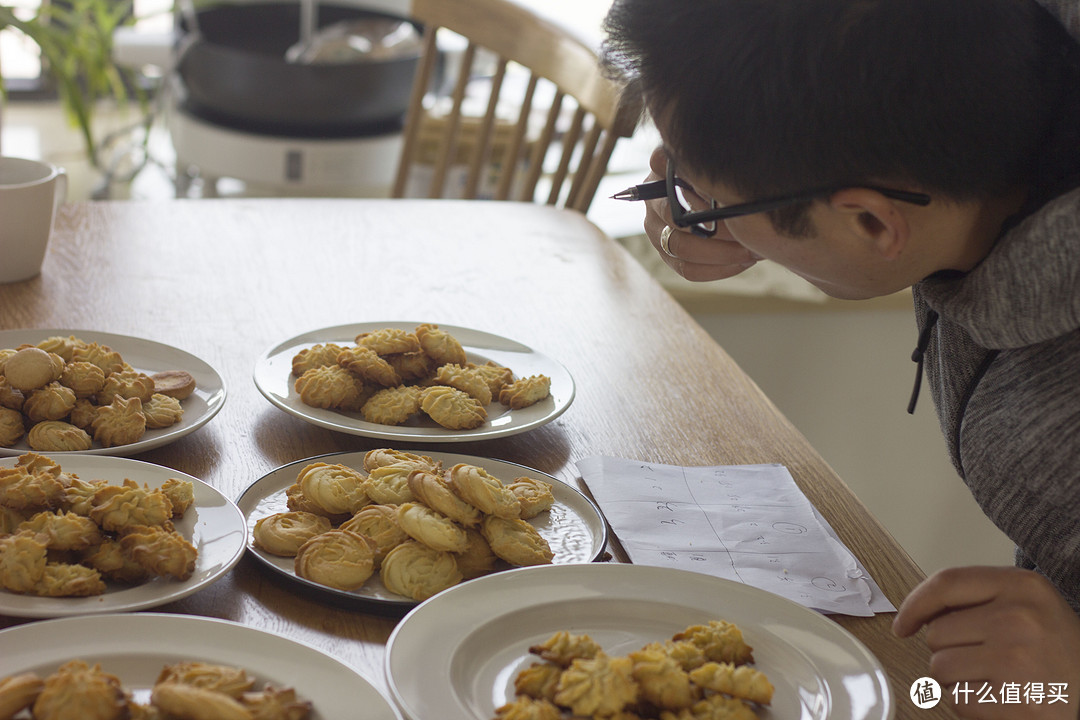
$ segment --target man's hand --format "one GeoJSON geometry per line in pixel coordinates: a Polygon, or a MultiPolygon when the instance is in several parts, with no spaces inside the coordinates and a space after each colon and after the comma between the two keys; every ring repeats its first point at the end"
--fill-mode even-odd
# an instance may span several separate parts
{"type": "MultiPolygon", "coordinates": [[[[662,198],[646,202],[645,232],[665,263],[686,279],[693,281],[709,281],[727,278],[742,272],[755,264],[756,258],[740,244],[726,235],[727,231],[722,222],[715,236],[708,238],[701,238],[672,224],[668,199],[662,198]],[[664,249],[661,243],[661,233],[668,227],[673,228],[664,249]]],[[[650,160],[651,172],[646,181],[663,179],[666,175],[667,156],[661,147],[652,152],[650,160]]]]}
{"type": "Polygon", "coordinates": [[[954,705],[960,717],[990,720],[1048,719],[1076,720],[1080,715],[1080,619],[1053,586],[1040,574],[1012,567],[969,567],[945,569],[931,576],[912,591],[901,605],[892,627],[901,638],[912,635],[924,626],[931,655],[929,674],[943,686],[944,701],[954,705]],[[1040,704],[1024,697],[1023,688],[1032,682],[1049,691],[1050,684],[1066,684],[1067,702],[1052,702],[1048,693],[1040,704]],[[1020,686],[1019,703],[1002,703],[1002,691],[1006,684],[1020,686]],[[996,703],[980,702],[977,691],[985,687],[991,689],[996,703]],[[971,694],[960,693],[955,704],[952,686],[972,690],[971,694]]]}

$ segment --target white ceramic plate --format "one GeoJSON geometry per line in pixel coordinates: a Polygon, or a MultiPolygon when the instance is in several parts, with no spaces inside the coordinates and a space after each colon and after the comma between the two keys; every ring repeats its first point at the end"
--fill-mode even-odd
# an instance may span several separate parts
{"type": "Polygon", "coordinates": [[[887,678],[878,660],[856,639],[829,619],[783,598],[743,584],[684,570],[624,564],[598,564],[524,568],[478,579],[440,593],[408,613],[389,638],[385,666],[391,697],[411,720],[474,720],[494,717],[494,708],[514,698],[513,680],[520,671],[538,660],[527,651],[560,630],[591,635],[610,655],[624,655],[651,642],[666,640],[687,626],[720,618],[737,624],[754,653],[755,667],[765,673],[776,688],[772,705],[760,713],[761,719],[784,720],[888,720],[894,712],[887,678]]]}
{"type": "MultiPolygon", "coordinates": [[[[108,583],[104,595],[81,598],[50,598],[16,594],[0,589],[0,615],[41,618],[129,611],[153,607],[186,597],[211,584],[231,569],[243,555],[246,532],[243,516],[232,502],[213,487],[191,476],[165,467],[131,459],[70,454],[49,455],[66,471],[86,480],[103,479],[118,485],[127,479],[152,488],[160,486],[169,478],[192,481],[194,489],[194,502],[180,519],[174,521],[175,528],[198,550],[195,570],[189,579],[182,581],[160,578],[134,586],[108,583]]],[[[0,467],[14,467],[17,458],[0,459],[0,467]]]]}
{"type": "MultiPolygon", "coordinates": [[[[595,505],[576,489],[554,477],[517,464],[473,456],[418,450],[409,450],[442,462],[445,469],[459,463],[477,464],[505,483],[525,474],[552,483],[555,503],[552,509],[529,521],[549,543],[555,555],[554,564],[590,563],[600,557],[604,550],[607,538],[607,526],[595,505]]],[[[354,591],[339,590],[308,581],[295,575],[293,558],[274,556],[255,547],[252,540],[252,529],[260,518],[287,510],[285,490],[294,483],[300,470],[315,461],[344,465],[362,470],[365,452],[332,454],[309,458],[277,468],[248,487],[238,499],[237,504],[246,519],[248,551],[268,568],[304,586],[370,607],[406,610],[416,605],[415,601],[387,590],[380,581],[377,572],[361,589],[354,591]]]]}
{"type": "Polygon", "coordinates": [[[541,426],[555,419],[567,409],[574,398],[575,388],[572,377],[562,365],[522,344],[496,335],[466,328],[440,324],[440,328],[452,334],[464,347],[469,361],[480,364],[492,361],[511,369],[517,378],[541,373],[551,378],[551,396],[528,408],[510,410],[495,399],[486,409],[489,414],[484,424],[474,430],[449,430],[421,416],[397,427],[366,422],[359,414],[316,408],[303,404],[293,387],[296,378],[291,374],[292,359],[300,350],[322,343],[332,342],[345,346],[353,345],[358,334],[384,328],[416,329],[420,322],[372,322],[325,328],[294,337],[270,349],[255,363],[254,378],[257,388],[275,406],[310,423],[335,431],[387,440],[443,443],[473,441],[509,436],[541,426]]]}
{"type": "MultiPolygon", "coordinates": [[[[167,428],[148,429],[138,442],[104,449],[97,442],[91,449],[78,453],[123,456],[137,454],[172,442],[198,429],[208,422],[223,406],[226,394],[223,378],[209,365],[193,355],[168,345],[144,339],[89,330],[63,329],[0,331],[0,348],[14,348],[21,344],[36,344],[52,336],[74,336],[87,342],[95,342],[106,345],[119,352],[125,362],[140,371],[149,374],[169,370],[182,370],[191,374],[196,382],[196,391],[181,403],[185,413],[180,422],[167,428]]],[[[0,456],[18,455],[29,451],[25,438],[12,447],[0,448],[0,456]]]]}
{"type": "Polygon", "coordinates": [[[124,688],[133,692],[136,700],[144,702],[164,665],[185,661],[197,661],[243,667],[256,680],[255,687],[260,689],[266,684],[294,688],[298,696],[313,703],[312,720],[336,720],[358,716],[370,720],[401,720],[395,709],[365,678],[347,666],[312,647],[260,630],[219,619],[173,614],[141,613],[51,620],[22,625],[0,631],[0,677],[31,671],[45,676],[70,659],[81,659],[119,677],[124,688]]]}

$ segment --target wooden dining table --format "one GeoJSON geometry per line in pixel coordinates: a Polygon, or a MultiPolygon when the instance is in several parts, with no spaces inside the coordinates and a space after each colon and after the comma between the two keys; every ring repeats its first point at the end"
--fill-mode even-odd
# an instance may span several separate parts
{"type": "MultiPolygon", "coordinates": [[[[387,441],[325,429],[288,414],[264,399],[253,383],[253,366],[266,349],[309,330],[351,323],[404,320],[462,326],[514,339],[562,362],[574,379],[577,394],[566,412],[546,425],[513,436],[455,444],[451,451],[519,463],[576,484],[575,460],[596,454],[676,465],[782,464],[896,606],[925,574],[752,379],[753,368],[742,369],[624,249],[578,213],[538,205],[472,201],[290,198],[88,202],[61,208],[40,277],[0,287],[0,328],[79,328],[156,340],[195,355],[220,372],[228,391],[223,408],[206,426],[169,444],[133,456],[201,478],[231,499],[275,467],[327,453],[385,448],[387,441]]],[[[386,643],[401,616],[332,602],[278,578],[248,556],[218,582],[191,596],[154,610],[228,619],[309,644],[347,664],[388,696],[383,667],[386,643]]],[[[887,670],[898,718],[928,717],[907,697],[913,681],[927,674],[929,652],[923,638],[899,639],[891,631],[892,612],[867,617],[828,616],[863,642],[887,670]]],[[[24,618],[0,617],[0,628],[30,621],[24,618]]]]}

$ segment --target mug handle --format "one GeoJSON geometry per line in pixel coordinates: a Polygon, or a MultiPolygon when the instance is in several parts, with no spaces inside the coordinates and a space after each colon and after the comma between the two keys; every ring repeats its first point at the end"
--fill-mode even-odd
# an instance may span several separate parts
{"type": "Polygon", "coordinates": [[[66,199],[68,188],[68,177],[65,168],[58,168],[54,193],[54,201],[52,215],[52,221],[55,222],[59,209],[66,199]]]}

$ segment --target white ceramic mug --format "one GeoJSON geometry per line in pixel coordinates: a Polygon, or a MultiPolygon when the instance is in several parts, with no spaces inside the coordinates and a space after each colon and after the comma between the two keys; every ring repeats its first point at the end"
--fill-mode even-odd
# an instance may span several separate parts
{"type": "Polygon", "coordinates": [[[64,169],[45,162],[15,157],[0,157],[0,283],[14,282],[34,277],[40,273],[55,217],[67,194],[68,179],[64,169]]]}

